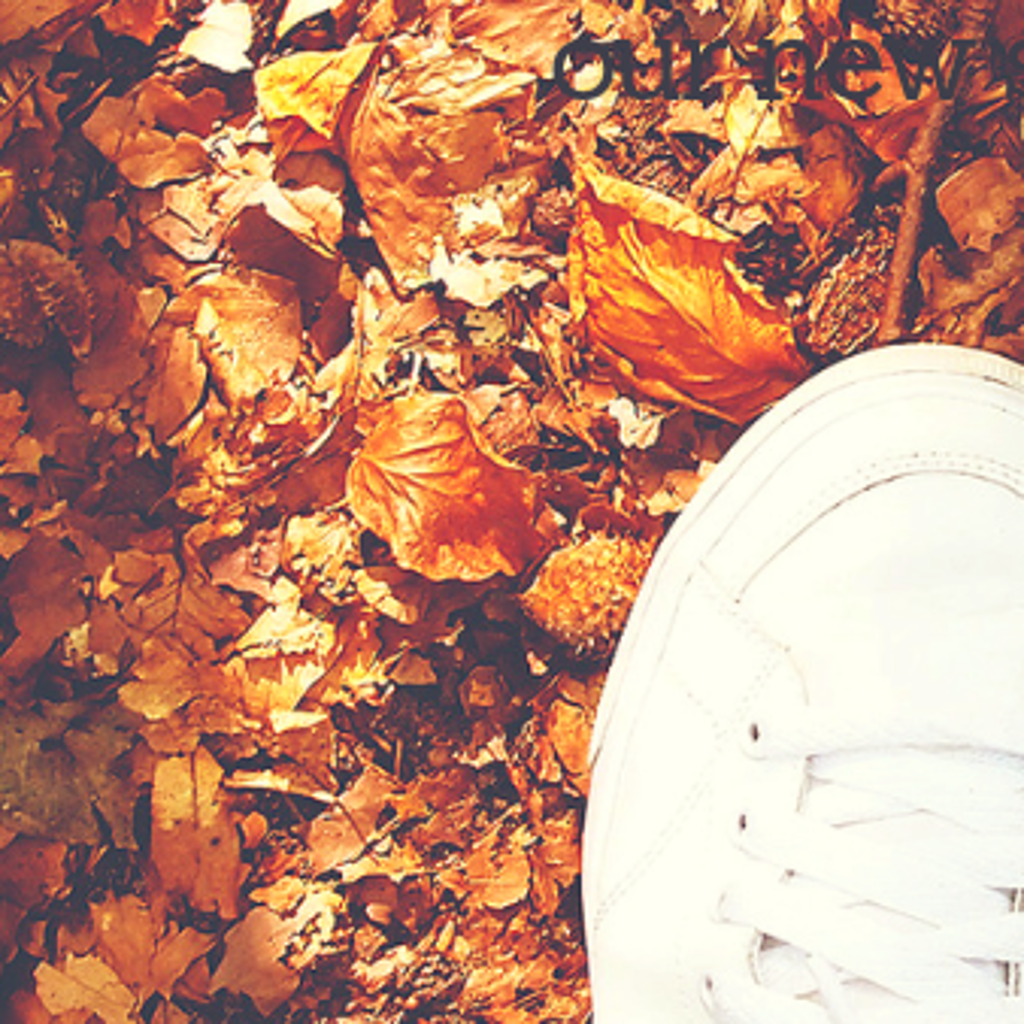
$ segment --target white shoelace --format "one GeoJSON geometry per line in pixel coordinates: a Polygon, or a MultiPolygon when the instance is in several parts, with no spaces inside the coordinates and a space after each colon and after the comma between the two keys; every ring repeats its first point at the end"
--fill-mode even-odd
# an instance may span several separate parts
{"type": "Polygon", "coordinates": [[[894,714],[823,713],[802,709],[774,722],[761,720],[751,734],[751,755],[766,758],[806,758],[808,782],[802,811],[789,813],[749,808],[737,824],[737,841],[749,856],[751,869],[724,897],[723,919],[753,928],[764,936],[755,972],[733,969],[708,976],[708,1007],[722,1024],[1024,1024],[1019,972],[1024,959],[1024,812],[1024,723],[1001,717],[983,723],[966,708],[955,727],[894,714]]]}

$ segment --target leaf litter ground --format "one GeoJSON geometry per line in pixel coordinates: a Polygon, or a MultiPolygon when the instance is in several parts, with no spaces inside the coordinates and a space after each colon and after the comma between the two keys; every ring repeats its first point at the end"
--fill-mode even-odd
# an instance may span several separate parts
{"type": "MultiPolygon", "coordinates": [[[[1016,4],[883,3],[711,1],[622,6],[605,0],[288,2],[41,0],[0,10],[0,1002],[10,1022],[585,1021],[589,1008],[578,882],[589,734],[609,657],[658,540],[747,421],[819,366],[881,342],[887,302],[908,335],[1022,356],[1024,187],[1020,100],[983,60],[971,67],[954,100],[882,87],[862,103],[801,95],[799,61],[775,103],[759,99],[751,57],[763,40],[805,42],[824,55],[844,37],[881,46],[885,34],[941,47],[960,24],[1009,45],[1024,33],[1016,4]],[[624,96],[620,81],[591,101],[572,100],[550,81],[558,50],[583,34],[656,65],[659,40],[723,40],[704,99],[624,96]],[[902,197],[924,180],[921,226],[909,236],[902,197]]],[[[675,46],[673,74],[688,72],[686,47],[675,46]]],[[[594,68],[567,68],[581,89],[594,68]]]]}

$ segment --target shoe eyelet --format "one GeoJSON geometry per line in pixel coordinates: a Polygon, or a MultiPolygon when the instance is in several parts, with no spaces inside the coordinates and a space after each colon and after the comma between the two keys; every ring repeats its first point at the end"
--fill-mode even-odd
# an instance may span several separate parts
{"type": "Polygon", "coordinates": [[[740,745],[744,753],[750,758],[762,758],[764,754],[764,729],[762,724],[756,720],[752,720],[744,728],[739,738],[740,745]]]}
{"type": "Polygon", "coordinates": [[[714,900],[709,909],[709,918],[713,924],[721,924],[727,922],[726,908],[729,901],[729,894],[727,890],[723,889],[714,900]]]}
{"type": "Polygon", "coordinates": [[[709,972],[705,972],[701,975],[700,982],[700,999],[705,1009],[709,1012],[714,1012],[716,1006],[715,991],[715,985],[713,977],[709,972]]]}

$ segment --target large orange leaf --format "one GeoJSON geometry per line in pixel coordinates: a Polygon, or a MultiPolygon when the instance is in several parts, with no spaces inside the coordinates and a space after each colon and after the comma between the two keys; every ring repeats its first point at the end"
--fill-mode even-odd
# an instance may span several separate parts
{"type": "Polygon", "coordinates": [[[784,312],[769,304],[750,286],[742,285],[729,265],[736,245],[731,236],[677,201],[607,175],[585,164],[578,177],[576,223],[570,247],[570,281],[573,315],[581,322],[588,341],[607,356],[638,389],[661,401],[680,402],[736,422],[745,422],[784,393],[807,372],[784,312]]]}
{"type": "Polygon", "coordinates": [[[388,542],[399,565],[434,580],[453,579],[477,581],[498,573],[519,574],[538,551],[538,538],[533,526],[534,493],[529,473],[484,450],[469,421],[465,403],[452,396],[418,394],[394,400],[349,468],[347,483],[350,505],[360,521],[388,542]]]}

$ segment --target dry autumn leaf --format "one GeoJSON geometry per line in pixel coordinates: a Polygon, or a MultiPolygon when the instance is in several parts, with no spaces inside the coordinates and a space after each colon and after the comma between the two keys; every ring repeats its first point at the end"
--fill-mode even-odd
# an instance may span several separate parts
{"type": "Polygon", "coordinates": [[[526,851],[530,833],[526,826],[519,826],[503,842],[500,828],[492,829],[468,855],[465,864],[470,901],[497,910],[512,906],[526,897],[530,886],[530,864],[526,851]]]}
{"type": "Polygon", "coordinates": [[[252,67],[252,63],[247,54],[253,35],[253,18],[248,4],[242,0],[213,0],[204,11],[200,24],[186,35],[179,46],[179,52],[184,56],[192,57],[199,62],[230,74],[240,72],[252,67]]]}
{"type": "Polygon", "coordinates": [[[228,932],[225,939],[225,955],[211,980],[211,989],[225,988],[248,995],[262,1014],[268,1015],[290,997],[297,987],[300,979],[296,970],[284,961],[291,945],[302,932],[318,927],[329,934],[335,906],[339,899],[335,893],[310,892],[301,903],[294,914],[283,918],[267,907],[259,906],[252,909],[245,918],[228,932]]]}
{"type": "Polygon", "coordinates": [[[40,30],[44,26],[66,24],[74,17],[86,15],[101,5],[93,0],[27,0],[27,2],[5,3],[0,8],[0,46],[20,39],[31,32],[40,30]]]}
{"type": "Polygon", "coordinates": [[[88,1011],[89,1019],[98,1018],[106,1024],[132,1024],[136,1002],[135,996],[104,961],[94,956],[77,956],[69,952],[60,968],[55,968],[46,963],[39,963],[35,972],[37,995],[48,1011],[57,1016],[79,1011],[88,1011]]]}
{"type": "Polygon", "coordinates": [[[612,359],[617,369],[640,390],[658,400],[682,403],[743,423],[791,388],[807,372],[784,313],[761,299],[750,285],[741,285],[728,266],[736,245],[723,231],[673,200],[586,166],[578,177],[577,222],[570,248],[571,297],[574,316],[581,322],[588,342],[612,359]]]}
{"type": "Polygon", "coordinates": [[[221,797],[220,783],[224,773],[213,757],[200,746],[193,755],[167,758],[157,764],[153,783],[152,860],[168,892],[185,895],[198,910],[232,918],[238,916],[239,886],[244,871],[239,859],[239,841],[232,817],[221,797]]]}
{"type": "Polygon", "coordinates": [[[466,49],[438,52],[407,39],[405,52],[394,70],[378,75],[343,121],[341,136],[346,159],[380,250],[399,285],[411,289],[427,282],[438,235],[453,252],[461,247],[454,209],[455,198],[479,190],[489,178],[501,172],[507,188],[518,178],[527,185],[537,172],[536,158],[517,157],[515,142],[504,130],[505,116],[512,107],[525,104],[526,86],[534,77],[527,72],[491,74],[482,56],[466,49]]]}
{"type": "Polygon", "coordinates": [[[305,52],[286,56],[258,70],[254,76],[257,100],[264,117],[269,120],[297,117],[313,131],[329,141],[333,137],[341,110],[350,89],[367,65],[376,47],[375,43],[357,41],[343,51],[305,52]]]}
{"type": "Polygon", "coordinates": [[[572,0],[477,0],[456,9],[452,26],[456,38],[466,39],[489,58],[517,67],[527,67],[541,77],[548,77],[551,73],[557,52],[574,36],[573,20],[580,6],[572,0]]]}
{"type": "Polygon", "coordinates": [[[191,177],[199,173],[207,164],[207,157],[201,140],[195,132],[200,125],[188,124],[187,101],[168,84],[157,77],[147,81],[124,97],[105,97],[82,127],[82,133],[121,173],[131,184],[139,188],[151,188],[169,181],[191,177]]]}
{"type": "Polygon", "coordinates": [[[538,538],[533,525],[534,493],[529,473],[485,450],[470,423],[465,403],[452,396],[420,393],[393,401],[349,469],[347,484],[349,501],[358,519],[390,544],[398,565],[434,580],[457,579],[476,582],[498,573],[517,576],[538,552],[538,538]]]}

